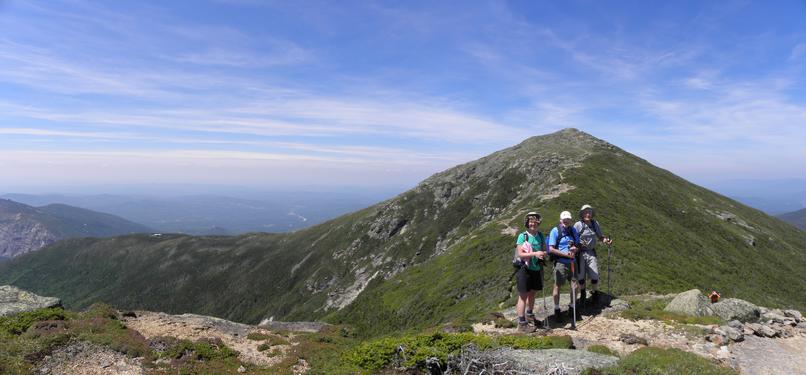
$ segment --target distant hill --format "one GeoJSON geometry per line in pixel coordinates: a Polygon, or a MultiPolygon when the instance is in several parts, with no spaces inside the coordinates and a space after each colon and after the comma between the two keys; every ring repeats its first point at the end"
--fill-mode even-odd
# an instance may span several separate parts
{"type": "Polygon", "coordinates": [[[149,228],[112,215],[60,204],[54,204],[41,207],[34,207],[4,199],[0,199],[0,256],[10,258],[25,253],[37,250],[62,239],[80,237],[106,237],[124,234],[151,232],[149,228]]]}
{"type": "Polygon", "coordinates": [[[375,193],[365,194],[359,191],[353,193],[343,192],[294,192],[270,191],[266,192],[241,192],[238,197],[216,194],[200,194],[177,196],[121,195],[100,194],[96,195],[75,195],[53,194],[41,195],[19,194],[5,194],[3,197],[34,206],[56,203],[61,203],[97,211],[107,212],[150,227],[159,232],[178,233],[201,235],[228,235],[252,232],[287,232],[311,226],[346,213],[364,208],[390,195],[375,193]]]}
{"type": "Polygon", "coordinates": [[[806,209],[803,209],[796,211],[779,215],[777,217],[801,229],[802,230],[806,231],[806,209]]]}
{"type": "MultiPolygon", "coordinates": [[[[522,230],[523,213],[534,209],[544,214],[543,232],[556,225],[561,210],[575,211],[585,203],[595,206],[603,230],[614,237],[613,286],[618,294],[667,293],[694,288],[721,291],[724,297],[737,297],[768,306],[806,308],[806,294],[790,290],[806,290],[806,280],[800,275],[806,267],[806,233],[790,231],[780,220],[691,183],[597,138],[571,128],[556,133],[530,138],[520,144],[429,177],[418,186],[394,198],[304,230],[286,234],[251,234],[234,237],[151,236],[135,235],[103,239],[78,239],[63,241],[0,266],[0,284],[9,283],[45,295],[60,295],[67,306],[82,307],[101,300],[123,308],[139,308],[172,313],[193,312],[253,323],[272,317],[277,320],[323,320],[353,324],[365,335],[431,326],[443,322],[475,318],[514,301],[510,262],[516,233],[522,230]]],[[[607,261],[605,248],[600,249],[600,266],[604,274],[607,261]]]]}

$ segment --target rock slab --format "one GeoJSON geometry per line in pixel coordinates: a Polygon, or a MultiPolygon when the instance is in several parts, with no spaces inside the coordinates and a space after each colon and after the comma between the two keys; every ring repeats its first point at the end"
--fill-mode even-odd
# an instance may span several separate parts
{"type": "Polygon", "coordinates": [[[732,298],[727,298],[710,306],[714,313],[724,320],[726,321],[735,320],[742,322],[755,322],[761,317],[761,311],[759,307],[749,302],[740,299],[732,298]]]}
{"type": "Polygon", "coordinates": [[[699,289],[693,289],[679,294],[665,307],[665,311],[691,316],[709,316],[714,315],[714,311],[711,309],[709,300],[699,289]]]}
{"type": "Polygon", "coordinates": [[[6,316],[35,310],[45,308],[61,306],[60,299],[53,297],[43,297],[10,285],[0,286],[0,316],[6,316]]]}

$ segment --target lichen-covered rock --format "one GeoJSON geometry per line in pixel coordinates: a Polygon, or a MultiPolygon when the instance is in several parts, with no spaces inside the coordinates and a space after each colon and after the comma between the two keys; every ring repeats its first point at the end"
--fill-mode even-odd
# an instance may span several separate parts
{"type": "Polygon", "coordinates": [[[737,320],[741,322],[750,322],[758,320],[761,315],[759,307],[749,302],[740,299],[732,298],[727,298],[710,306],[714,313],[724,320],[737,320]]]}
{"type": "Polygon", "coordinates": [[[690,316],[709,316],[714,315],[714,311],[709,307],[710,303],[707,297],[703,295],[701,291],[697,289],[693,289],[679,294],[666,306],[665,311],[677,313],[690,316]]]}
{"type": "Polygon", "coordinates": [[[60,306],[61,302],[60,299],[53,297],[43,297],[9,285],[0,286],[0,316],[5,316],[45,308],[60,306]]]}

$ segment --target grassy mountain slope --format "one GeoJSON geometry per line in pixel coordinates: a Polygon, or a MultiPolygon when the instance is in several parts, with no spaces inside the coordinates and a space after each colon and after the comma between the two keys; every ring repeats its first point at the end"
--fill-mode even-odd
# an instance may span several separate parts
{"type": "MultiPolygon", "coordinates": [[[[501,304],[513,303],[510,260],[515,232],[521,229],[523,212],[537,208],[544,216],[543,230],[547,233],[563,209],[574,211],[587,202],[597,208],[602,227],[615,238],[614,287],[619,293],[664,292],[698,287],[772,306],[806,307],[806,295],[786,292],[806,288],[806,282],[796,271],[806,267],[806,233],[794,233],[777,219],[694,185],[613,146],[576,130],[570,129],[549,135],[531,138],[518,145],[430,177],[414,189],[388,201],[292,234],[251,234],[237,237],[129,236],[106,239],[67,240],[0,266],[0,283],[10,283],[41,294],[60,296],[68,306],[84,306],[99,300],[125,308],[142,308],[172,312],[196,312],[252,323],[271,316],[283,320],[323,319],[354,324],[364,333],[374,334],[478,317],[501,304]]],[[[604,275],[606,252],[600,250],[604,275]]]]}
{"type": "Polygon", "coordinates": [[[802,230],[806,231],[806,209],[802,209],[800,210],[783,214],[776,216],[780,219],[789,223],[802,230]]]}

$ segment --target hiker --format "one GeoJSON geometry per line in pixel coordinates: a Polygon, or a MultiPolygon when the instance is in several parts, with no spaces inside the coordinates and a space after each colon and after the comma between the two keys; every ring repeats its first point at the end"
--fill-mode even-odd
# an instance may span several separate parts
{"type": "Polygon", "coordinates": [[[597,240],[599,240],[606,244],[612,244],[612,239],[603,235],[598,222],[593,219],[594,213],[594,209],[588,204],[582,206],[579,212],[579,221],[574,224],[574,228],[578,234],[579,238],[579,253],[577,257],[577,274],[580,293],[580,304],[584,307],[586,300],[586,278],[590,278],[593,290],[591,296],[591,301],[595,304],[599,302],[600,296],[598,289],[599,276],[598,263],[595,248],[597,240]]]}
{"type": "Polygon", "coordinates": [[[541,261],[548,255],[543,249],[544,235],[537,229],[541,222],[541,216],[536,212],[530,212],[525,215],[524,224],[526,230],[518,236],[516,244],[518,257],[524,262],[517,272],[517,288],[519,296],[516,307],[518,318],[518,331],[523,332],[533,332],[539,324],[534,314],[535,292],[543,289],[541,261]],[[533,324],[535,328],[529,328],[529,323],[533,324]]]}
{"type": "Polygon", "coordinates": [[[559,303],[559,292],[560,288],[567,280],[572,284],[571,301],[576,300],[573,291],[576,287],[576,280],[573,279],[571,272],[571,264],[576,254],[577,250],[578,237],[576,232],[573,227],[573,221],[572,216],[569,211],[563,211],[560,216],[560,221],[559,225],[551,230],[547,241],[550,255],[554,257],[554,285],[552,294],[554,303],[554,312],[555,320],[562,323],[562,318],[559,303]]]}
{"type": "Polygon", "coordinates": [[[711,294],[709,296],[711,303],[715,303],[718,302],[721,296],[716,290],[713,290],[711,294]]]}

